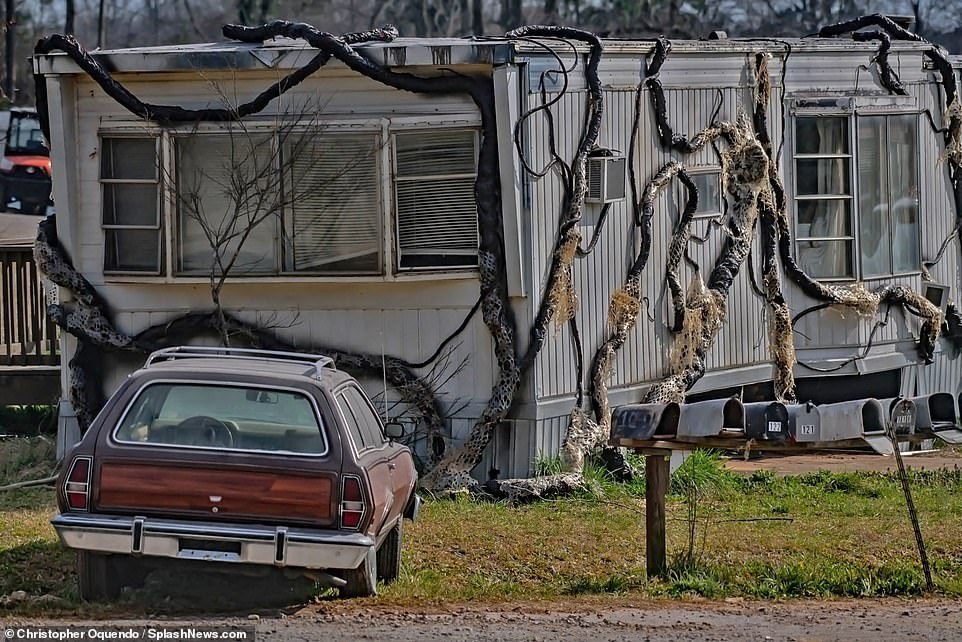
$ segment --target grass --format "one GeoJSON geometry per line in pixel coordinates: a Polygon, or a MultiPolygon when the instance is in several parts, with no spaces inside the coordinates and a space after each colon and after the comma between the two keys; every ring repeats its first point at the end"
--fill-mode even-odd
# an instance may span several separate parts
{"type": "MultiPolygon", "coordinates": [[[[645,573],[643,480],[619,485],[598,468],[587,470],[590,490],[577,497],[520,506],[460,499],[426,501],[417,523],[407,525],[401,578],[368,603],[423,605],[473,601],[496,602],[522,599],[559,600],[588,595],[628,595],[649,597],[762,598],[919,595],[925,586],[897,477],[880,473],[817,473],[781,478],[764,471],[741,477],[723,470],[714,454],[700,454],[690,458],[673,479],[668,509],[669,550],[673,561],[666,579],[649,581],[645,573]],[[696,479],[705,501],[699,510],[697,557],[687,558],[686,500],[696,479]]],[[[60,612],[90,611],[77,602],[72,555],[61,549],[47,520],[56,512],[51,490],[32,489],[15,493],[0,493],[0,597],[20,589],[34,595],[56,595],[60,612]]],[[[912,487],[939,595],[962,596],[962,471],[912,471],[912,487]]],[[[156,613],[157,605],[128,602],[105,607],[107,614],[134,608],[156,613]]],[[[39,607],[27,603],[7,612],[36,614],[39,607]]]]}

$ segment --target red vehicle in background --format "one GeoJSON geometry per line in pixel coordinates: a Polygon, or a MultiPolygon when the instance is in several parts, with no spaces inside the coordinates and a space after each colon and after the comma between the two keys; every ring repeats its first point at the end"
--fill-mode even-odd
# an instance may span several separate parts
{"type": "Polygon", "coordinates": [[[0,113],[0,132],[4,132],[4,153],[0,163],[0,210],[17,210],[23,213],[44,214],[51,204],[51,164],[48,147],[42,136],[39,119],[36,110],[25,108],[12,108],[0,113]]]}

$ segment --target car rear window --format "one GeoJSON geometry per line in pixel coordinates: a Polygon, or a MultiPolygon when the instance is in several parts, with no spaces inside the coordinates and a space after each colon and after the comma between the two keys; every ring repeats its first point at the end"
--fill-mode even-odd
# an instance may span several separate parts
{"type": "Polygon", "coordinates": [[[117,442],[227,450],[324,455],[327,451],[327,442],[314,405],[305,393],[290,390],[249,386],[159,382],[148,385],[140,391],[128,407],[114,434],[117,442]]]}

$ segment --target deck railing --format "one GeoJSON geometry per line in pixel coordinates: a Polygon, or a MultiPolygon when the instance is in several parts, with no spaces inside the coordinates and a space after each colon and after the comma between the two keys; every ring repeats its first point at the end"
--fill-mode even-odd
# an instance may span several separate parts
{"type": "Polygon", "coordinates": [[[42,278],[33,261],[32,251],[27,248],[2,248],[0,252],[0,366],[19,366],[58,365],[60,360],[57,329],[54,323],[47,318],[45,290],[42,278]]]}

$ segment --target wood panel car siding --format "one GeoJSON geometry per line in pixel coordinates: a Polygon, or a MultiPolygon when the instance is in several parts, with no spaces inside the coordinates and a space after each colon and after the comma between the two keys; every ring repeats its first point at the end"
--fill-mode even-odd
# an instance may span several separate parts
{"type": "Polygon", "coordinates": [[[281,517],[309,522],[329,521],[331,517],[332,478],[315,475],[299,475],[283,472],[254,472],[246,470],[212,470],[191,466],[139,463],[104,463],[100,468],[97,505],[101,510],[125,509],[154,512],[201,513],[205,518],[227,520],[281,517]]]}

